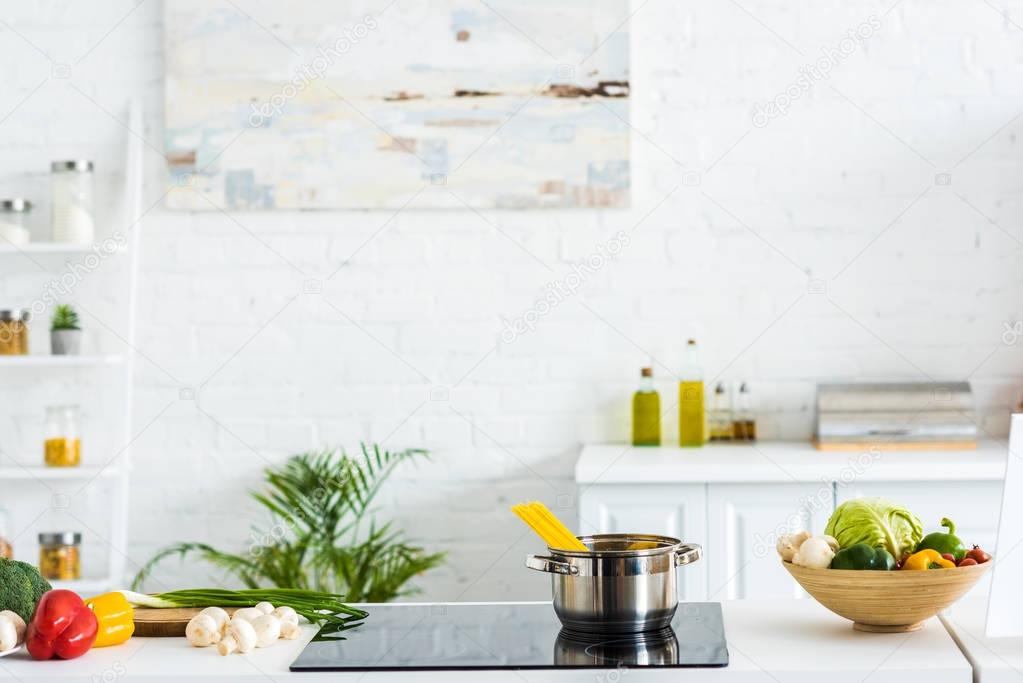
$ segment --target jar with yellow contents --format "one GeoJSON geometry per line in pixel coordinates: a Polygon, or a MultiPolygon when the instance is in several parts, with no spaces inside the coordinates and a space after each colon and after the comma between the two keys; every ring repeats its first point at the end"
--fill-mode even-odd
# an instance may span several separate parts
{"type": "Polygon", "coordinates": [[[81,455],[80,422],[79,407],[73,406],[51,406],[46,409],[46,419],[44,451],[44,461],[47,466],[58,467],[75,467],[80,465],[81,455]]]}
{"type": "Polygon", "coordinates": [[[29,311],[25,309],[0,309],[0,355],[27,355],[29,351],[28,324],[31,316],[29,311]]]}
{"type": "Polygon", "coordinates": [[[79,532],[48,532],[39,534],[40,553],[39,562],[39,569],[42,576],[48,580],[58,580],[65,581],[76,580],[81,577],[80,547],[82,538],[79,532]]]}

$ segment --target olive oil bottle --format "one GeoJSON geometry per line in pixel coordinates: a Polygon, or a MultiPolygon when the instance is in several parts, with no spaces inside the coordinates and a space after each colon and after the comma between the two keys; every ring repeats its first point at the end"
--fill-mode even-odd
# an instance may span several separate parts
{"type": "Polygon", "coordinates": [[[632,402],[632,445],[637,446],[660,446],[661,442],[660,425],[660,398],[653,385],[652,367],[644,367],[641,371],[641,379],[639,389],[635,392],[632,402]]]}
{"type": "Polygon", "coordinates": [[[703,446],[707,440],[707,429],[704,390],[703,372],[700,364],[695,340],[688,339],[679,388],[679,444],[683,447],[692,447],[703,446]]]}

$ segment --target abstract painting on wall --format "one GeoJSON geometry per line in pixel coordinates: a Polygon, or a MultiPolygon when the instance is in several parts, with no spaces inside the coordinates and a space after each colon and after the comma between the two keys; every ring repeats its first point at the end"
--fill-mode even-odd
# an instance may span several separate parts
{"type": "Polygon", "coordinates": [[[277,0],[237,0],[220,4],[200,0],[168,0],[164,3],[166,52],[165,141],[171,188],[168,207],[194,210],[400,208],[415,199],[415,207],[492,209],[506,208],[624,207],[629,204],[629,0],[373,0],[281,2],[277,0]]]}

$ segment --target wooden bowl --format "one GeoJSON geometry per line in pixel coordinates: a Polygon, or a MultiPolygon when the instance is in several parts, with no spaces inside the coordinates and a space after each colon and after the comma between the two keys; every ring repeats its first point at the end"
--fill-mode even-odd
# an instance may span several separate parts
{"type": "Polygon", "coordinates": [[[854,622],[852,628],[862,631],[887,633],[913,631],[922,627],[924,621],[951,605],[969,590],[990,568],[994,561],[971,566],[950,569],[877,571],[863,570],[809,569],[783,561],[783,565],[804,590],[829,610],[854,622]]]}

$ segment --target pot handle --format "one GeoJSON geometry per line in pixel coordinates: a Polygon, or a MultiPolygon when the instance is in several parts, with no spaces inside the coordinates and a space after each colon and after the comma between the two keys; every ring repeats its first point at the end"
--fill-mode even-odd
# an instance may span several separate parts
{"type": "Polygon", "coordinates": [[[702,550],[701,546],[694,544],[682,545],[676,552],[675,557],[675,565],[676,567],[692,563],[702,558],[702,550]]]}
{"type": "Polygon", "coordinates": [[[548,556],[543,556],[531,554],[527,556],[525,564],[527,568],[534,570],[543,572],[567,575],[578,575],[579,569],[567,562],[560,561],[548,556]]]}

